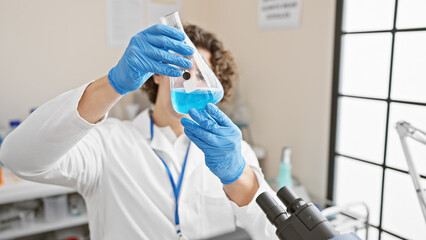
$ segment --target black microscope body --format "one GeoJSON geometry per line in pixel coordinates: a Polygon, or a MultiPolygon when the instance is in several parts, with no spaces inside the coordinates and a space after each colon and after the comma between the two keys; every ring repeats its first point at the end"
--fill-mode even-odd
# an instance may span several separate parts
{"type": "Polygon", "coordinates": [[[269,221],[277,228],[276,235],[282,240],[361,240],[354,233],[341,235],[334,229],[330,223],[312,203],[307,203],[296,195],[290,188],[285,186],[278,191],[277,196],[287,208],[287,213],[274,199],[268,192],[264,192],[257,197],[256,201],[266,215],[269,221]]]}

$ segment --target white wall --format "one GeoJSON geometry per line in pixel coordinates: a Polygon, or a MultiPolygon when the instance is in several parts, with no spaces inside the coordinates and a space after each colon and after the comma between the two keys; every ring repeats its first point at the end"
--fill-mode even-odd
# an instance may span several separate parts
{"type": "MultiPolygon", "coordinates": [[[[106,0],[93,0],[89,1],[79,0],[68,1],[64,0],[1,0],[0,5],[0,128],[8,125],[10,119],[24,119],[28,114],[30,109],[38,106],[57,95],[65,91],[79,86],[107,74],[110,68],[116,64],[125,48],[107,46],[106,35],[106,0]]],[[[211,0],[200,0],[196,6],[191,1],[183,0],[183,8],[182,15],[189,20],[195,19],[198,24],[205,26],[210,17],[206,17],[206,13],[210,10],[211,0]]],[[[133,101],[135,94],[139,102],[148,100],[138,91],[125,97],[110,115],[117,116],[124,115],[122,106],[133,101]]],[[[144,106],[148,105],[145,101],[144,106]]]]}
{"type": "Polygon", "coordinates": [[[39,0],[35,1],[27,0],[1,0],[0,6],[0,126],[4,126],[10,118],[18,118],[22,119],[26,117],[30,108],[38,106],[60,93],[107,74],[109,69],[117,62],[123,49],[107,47],[106,42],[106,5],[104,0],[89,1],[79,0],[68,1],[62,0],[39,0]]]}
{"type": "MultiPolygon", "coordinates": [[[[292,147],[294,154],[294,172],[313,193],[324,197],[326,189],[329,124],[331,96],[333,38],[335,0],[303,0],[301,27],[294,30],[259,30],[257,26],[257,0],[183,0],[181,14],[184,20],[201,26],[216,33],[229,49],[234,53],[240,70],[243,93],[251,112],[252,130],[256,143],[267,150],[267,158],[262,164],[268,178],[277,175],[281,149],[284,145],[292,147]]],[[[5,125],[10,118],[24,118],[31,107],[35,107],[62,92],[104,75],[115,65],[124,49],[107,47],[106,42],[106,0],[75,0],[71,1],[59,0],[1,0],[0,8],[0,126],[5,125]]],[[[133,101],[130,95],[127,101],[133,101]]]]}

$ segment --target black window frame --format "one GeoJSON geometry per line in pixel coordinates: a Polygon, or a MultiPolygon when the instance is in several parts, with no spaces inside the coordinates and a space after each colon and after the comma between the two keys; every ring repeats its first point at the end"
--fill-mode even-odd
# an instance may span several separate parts
{"type": "MultiPolygon", "coordinates": [[[[410,174],[406,171],[391,167],[386,165],[389,124],[390,107],[391,103],[401,103],[415,105],[426,106],[426,103],[420,102],[404,101],[391,99],[393,64],[394,57],[395,37],[396,33],[403,32],[407,32],[426,31],[426,28],[417,28],[397,29],[396,25],[398,9],[398,0],[395,0],[394,16],[392,29],[388,30],[368,31],[345,32],[342,28],[344,9],[344,0],[336,0],[335,30],[334,47],[333,72],[332,91],[330,131],[329,152],[328,182],[327,191],[327,198],[334,201],[335,189],[336,165],[335,158],[341,156],[356,161],[365,163],[380,167],[382,168],[382,172],[380,204],[380,212],[379,225],[377,226],[369,225],[379,230],[379,240],[381,240],[382,232],[386,233],[400,239],[407,239],[401,236],[382,228],[385,179],[386,175],[386,170],[393,170],[401,173],[410,174]],[[341,45],[343,36],[350,34],[367,34],[370,33],[392,33],[392,38],[389,81],[389,86],[387,96],[385,99],[342,94],[339,93],[341,54],[341,45]],[[350,156],[338,153],[336,149],[338,110],[338,102],[340,97],[354,98],[361,99],[381,101],[387,104],[385,136],[384,146],[383,163],[381,164],[350,156]]],[[[421,179],[426,179],[426,176],[421,175],[421,179]]]]}

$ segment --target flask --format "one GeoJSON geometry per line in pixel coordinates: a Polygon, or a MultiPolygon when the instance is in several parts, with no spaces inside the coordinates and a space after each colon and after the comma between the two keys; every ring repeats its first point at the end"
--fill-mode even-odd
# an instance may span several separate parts
{"type": "Polygon", "coordinates": [[[176,28],[185,33],[185,38],[184,43],[194,48],[194,53],[192,56],[184,57],[192,62],[192,67],[189,69],[183,69],[177,66],[174,66],[184,71],[181,77],[170,77],[171,98],[173,107],[176,112],[184,114],[187,114],[190,108],[195,108],[198,110],[203,110],[207,103],[217,104],[224,97],[224,91],[222,86],[217,77],[184,31],[178,12],[174,12],[160,18],[162,24],[168,25],[176,28]]]}

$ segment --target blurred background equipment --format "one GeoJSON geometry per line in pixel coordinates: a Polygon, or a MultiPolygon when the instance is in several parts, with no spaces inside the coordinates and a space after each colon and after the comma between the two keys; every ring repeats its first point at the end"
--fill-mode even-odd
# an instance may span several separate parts
{"type": "Polygon", "coordinates": [[[278,186],[277,190],[281,189],[284,185],[290,188],[293,188],[292,180],[291,167],[291,149],[288,147],[284,147],[282,150],[282,157],[280,165],[280,169],[278,177],[278,186]]]}
{"type": "Polygon", "coordinates": [[[286,164],[290,163],[291,153],[291,149],[288,147],[283,147],[282,152],[282,156],[280,166],[280,170],[277,177],[267,180],[269,184],[279,190],[285,186],[293,191],[296,195],[305,200],[305,202],[312,202],[321,212],[331,224],[335,230],[342,234],[350,233],[353,232],[363,239],[369,239],[369,209],[367,204],[363,202],[357,202],[353,201],[345,204],[338,204],[335,202],[308,192],[306,188],[302,183],[299,178],[291,174],[291,170],[286,164]]]}
{"type": "Polygon", "coordinates": [[[267,217],[270,222],[277,228],[276,235],[282,240],[354,240],[361,240],[354,233],[344,234],[342,235],[337,231],[333,227],[328,221],[312,203],[306,202],[301,198],[299,198],[289,187],[285,186],[278,191],[277,196],[285,206],[286,210],[274,200],[274,198],[267,192],[262,193],[257,197],[256,201],[267,217]]]}
{"type": "Polygon", "coordinates": [[[8,240],[12,239],[25,240],[62,240],[68,237],[77,237],[76,240],[88,240],[89,233],[87,224],[88,220],[85,205],[83,198],[72,189],[68,188],[31,182],[23,180],[16,182],[9,181],[4,185],[0,187],[0,240],[8,240]]]}
{"type": "Polygon", "coordinates": [[[412,178],[413,183],[415,188],[422,212],[424,216],[426,224],[426,190],[422,187],[420,174],[419,174],[417,169],[415,163],[412,158],[407,144],[406,138],[411,138],[425,145],[426,145],[426,133],[414,127],[410,124],[403,121],[399,121],[395,126],[400,138],[401,143],[405,156],[409,168],[409,172],[412,178]]]}

